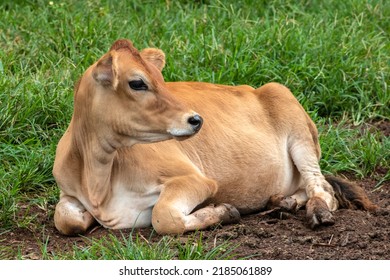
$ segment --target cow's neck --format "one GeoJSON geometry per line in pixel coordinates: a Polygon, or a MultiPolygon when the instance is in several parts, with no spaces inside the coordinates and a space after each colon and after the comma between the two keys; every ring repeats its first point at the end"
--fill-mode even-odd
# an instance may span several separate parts
{"type": "Polygon", "coordinates": [[[82,193],[90,202],[93,207],[98,207],[104,204],[105,200],[109,199],[111,195],[111,191],[112,174],[114,162],[117,153],[115,148],[101,135],[99,135],[99,127],[90,122],[88,115],[79,115],[76,109],[72,121],[71,148],[73,156],[75,156],[80,164],[80,181],[82,193]]]}
{"type": "MultiPolygon", "coordinates": [[[[68,152],[66,160],[73,170],[78,168],[79,175],[77,179],[77,185],[79,185],[83,196],[90,201],[91,206],[96,207],[100,206],[111,197],[112,187],[111,185],[113,177],[114,163],[120,143],[116,142],[112,139],[106,137],[110,134],[106,131],[103,131],[102,125],[93,119],[91,111],[93,104],[93,99],[96,94],[94,86],[87,82],[92,78],[84,77],[79,83],[75,92],[74,101],[74,110],[69,129],[70,137],[68,152]]],[[[85,75],[90,76],[91,67],[85,75]]]]}

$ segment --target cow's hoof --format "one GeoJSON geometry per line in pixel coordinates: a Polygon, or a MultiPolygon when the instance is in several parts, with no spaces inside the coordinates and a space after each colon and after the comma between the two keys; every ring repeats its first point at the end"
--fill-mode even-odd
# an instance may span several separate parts
{"type": "Polygon", "coordinates": [[[297,210],[298,206],[296,199],[293,198],[289,196],[290,197],[285,197],[281,195],[275,195],[271,196],[266,206],[266,209],[273,210],[272,212],[278,210],[276,211],[283,212],[294,212],[297,210]]]}
{"type": "Polygon", "coordinates": [[[280,206],[282,209],[283,210],[290,212],[295,212],[297,209],[297,203],[296,199],[295,199],[291,197],[284,197],[280,202],[280,206]]]}
{"type": "Polygon", "coordinates": [[[224,213],[221,218],[221,223],[223,224],[227,224],[236,223],[240,221],[241,217],[239,211],[233,206],[229,204],[224,203],[222,204],[217,206],[218,209],[220,207],[225,209],[224,213]]]}
{"type": "Polygon", "coordinates": [[[329,225],[333,225],[335,222],[334,218],[332,214],[329,210],[325,202],[325,201],[320,198],[316,197],[314,197],[309,200],[306,205],[306,215],[309,225],[312,229],[314,229],[322,225],[329,226],[329,225]]]}

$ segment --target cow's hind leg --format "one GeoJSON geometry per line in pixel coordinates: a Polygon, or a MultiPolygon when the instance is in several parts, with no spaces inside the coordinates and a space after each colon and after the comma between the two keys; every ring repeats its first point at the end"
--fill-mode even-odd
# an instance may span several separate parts
{"type": "Polygon", "coordinates": [[[59,232],[65,235],[74,235],[81,234],[85,233],[90,226],[96,222],[96,221],[93,217],[76,198],[65,195],[62,195],[59,202],[56,206],[54,218],[55,225],[59,232]]]}
{"type": "Polygon", "coordinates": [[[166,181],[158,201],[153,209],[152,218],[152,224],[155,230],[161,234],[172,234],[183,233],[189,231],[200,230],[205,229],[213,225],[220,223],[224,224],[229,223],[238,222],[240,218],[240,214],[236,208],[228,204],[213,205],[193,210],[215,194],[217,190],[217,184],[212,180],[206,178],[198,174],[191,174],[193,175],[181,176],[172,178],[166,181]]]}
{"type": "Polygon", "coordinates": [[[291,141],[290,149],[290,153],[295,164],[302,178],[302,184],[301,188],[305,189],[308,200],[306,204],[306,211],[307,219],[311,228],[314,228],[320,225],[330,225],[334,223],[333,215],[330,213],[338,208],[338,203],[333,189],[322,174],[320,168],[318,161],[319,154],[310,132],[305,133],[302,128],[300,136],[291,141]]]}

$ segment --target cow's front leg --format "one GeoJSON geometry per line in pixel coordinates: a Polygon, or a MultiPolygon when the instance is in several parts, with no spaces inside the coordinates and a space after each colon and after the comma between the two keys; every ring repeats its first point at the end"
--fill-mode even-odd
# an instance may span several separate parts
{"type": "Polygon", "coordinates": [[[97,221],[93,217],[77,199],[73,197],[65,195],[61,195],[59,203],[56,206],[54,217],[54,221],[55,225],[59,232],[65,235],[74,235],[81,234],[85,233],[90,226],[97,221]]]}
{"type": "Polygon", "coordinates": [[[224,203],[214,206],[215,205],[210,205],[206,207],[200,209],[190,214],[185,217],[185,231],[193,231],[206,228],[219,223],[224,224],[235,223],[240,220],[240,214],[236,208],[229,204],[224,203]]]}
{"type": "Polygon", "coordinates": [[[216,182],[198,174],[190,175],[171,178],[165,182],[159,199],[153,209],[152,218],[152,224],[155,230],[161,234],[174,234],[197,230],[205,229],[213,225],[220,223],[230,223],[239,221],[240,215],[236,208],[227,204],[223,204],[215,206],[211,205],[192,212],[196,207],[215,194],[217,190],[217,186],[216,182]]]}

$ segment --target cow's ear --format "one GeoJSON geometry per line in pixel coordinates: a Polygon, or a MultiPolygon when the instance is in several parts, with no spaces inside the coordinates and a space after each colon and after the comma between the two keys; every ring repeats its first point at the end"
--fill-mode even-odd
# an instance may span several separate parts
{"type": "Polygon", "coordinates": [[[104,86],[108,86],[113,85],[114,80],[113,65],[113,59],[110,53],[109,53],[105,55],[97,62],[92,74],[94,79],[100,84],[104,86]]]}
{"type": "Polygon", "coordinates": [[[159,49],[153,48],[145,48],[147,49],[143,49],[140,53],[142,58],[147,61],[151,63],[161,71],[162,71],[165,65],[165,55],[163,51],[159,49]]]}

